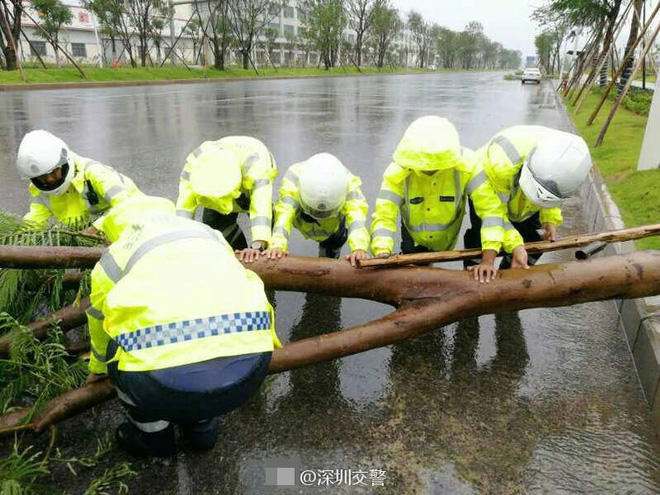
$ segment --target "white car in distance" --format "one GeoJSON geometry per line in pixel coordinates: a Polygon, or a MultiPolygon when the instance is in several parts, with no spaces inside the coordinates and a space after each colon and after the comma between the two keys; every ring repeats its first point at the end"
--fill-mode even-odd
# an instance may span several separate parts
{"type": "Polygon", "coordinates": [[[521,77],[521,83],[524,84],[528,81],[533,81],[540,85],[542,76],[540,70],[537,68],[528,68],[524,70],[524,71],[521,77]]]}

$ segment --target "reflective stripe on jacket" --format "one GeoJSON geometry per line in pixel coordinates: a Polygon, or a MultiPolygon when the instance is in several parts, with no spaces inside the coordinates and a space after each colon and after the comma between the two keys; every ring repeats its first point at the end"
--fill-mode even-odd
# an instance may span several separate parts
{"type": "Polygon", "coordinates": [[[397,215],[401,212],[403,222],[415,243],[436,251],[451,250],[456,242],[464,214],[466,197],[471,197],[478,215],[482,218],[481,236],[483,249],[500,250],[504,236],[502,207],[473,152],[466,149],[451,168],[444,168],[431,174],[405,168],[393,163],[386,169],[373,216],[371,228],[372,240],[371,247],[374,255],[393,252],[397,215]]]}
{"type": "MultiPolygon", "coordinates": [[[[257,139],[245,136],[229,136],[216,141],[204,143],[189,155],[181,175],[178,198],[176,203],[177,215],[187,218],[193,218],[198,206],[207,207],[218,211],[217,204],[225,200],[227,206],[219,213],[226,214],[233,212],[249,212],[252,240],[269,241],[271,236],[273,181],[278,172],[274,158],[266,146],[257,139]],[[241,165],[242,179],[239,190],[223,198],[219,198],[212,204],[205,204],[204,200],[195,193],[189,181],[190,177],[191,160],[201,155],[207,146],[215,146],[235,153],[241,165]]],[[[218,180],[222,180],[222,164],[218,164],[217,170],[218,180]]]]}
{"type": "Polygon", "coordinates": [[[294,164],[287,171],[283,179],[279,192],[279,198],[275,208],[275,219],[273,233],[269,247],[287,250],[292,225],[296,227],[306,239],[323,242],[337,231],[344,219],[348,230],[348,244],[352,251],[360,250],[367,251],[369,247],[369,233],[366,226],[366,221],[368,210],[368,204],[361,190],[361,181],[359,177],[350,174],[348,192],[345,203],[338,215],[325,219],[320,219],[313,222],[308,221],[309,216],[304,217],[300,202],[299,179],[299,172],[301,164],[294,164]]]}
{"type": "Polygon", "coordinates": [[[550,223],[560,226],[563,220],[560,208],[540,208],[532,203],[524,194],[518,185],[521,169],[529,153],[534,149],[539,138],[554,130],[539,126],[515,126],[498,133],[483,147],[477,152],[490,181],[501,200],[507,205],[505,220],[505,238],[504,247],[507,252],[511,252],[517,247],[524,243],[522,237],[510,222],[521,222],[540,211],[540,223],[550,223]]]}
{"type": "Polygon", "coordinates": [[[223,357],[271,351],[280,344],[274,332],[274,314],[265,294],[263,283],[257,275],[243,267],[236,259],[231,248],[219,233],[200,223],[170,215],[153,215],[148,222],[135,223],[107,250],[92,272],[91,308],[87,311],[93,352],[89,364],[91,373],[106,372],[105,353],[111,338],[120,346],[115,359],[120,369],[126,371],[141,371],[161,369],[223,357]]]}
{"type": "Polygon", "coordinates": [[[29,212],[23,217],[24,221],[28,222],[39,228],[44,227],[52,216],[59,222],[72,228],[87,226],[91,220],[99,216],[113,206],[136,193],[140,193],[133,181],[110,167],[89,159],[81,157],[71,153],[75,169],[74,176],[68,189],[65,193],[57,195],[49,195],[42,192],[31,183],[29,189],[32,199],[29,212]]]}

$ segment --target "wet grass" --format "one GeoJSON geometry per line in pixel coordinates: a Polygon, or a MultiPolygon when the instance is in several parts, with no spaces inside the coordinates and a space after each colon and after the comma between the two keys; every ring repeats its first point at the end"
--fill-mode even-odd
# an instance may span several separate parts
{"type": "MultiPolygon", "coordinates": [[[[651,84],[655,84],[658,77],[654,74],[647,74],[646,77],[646,82],[651,84]]],[[[641,73],[636,76],[635,80],[638,81],[642,81],[643,77],[641,73]]]]}
{"type": "MultiPolygon", "coordinates": [[[[587,120],[598,103],[600,95],[592,93],[587,98],[580,112],[575,116],[573,107],[567,101],[568,111],[577,128],[589,145],[595,163],[598,167],[614,200],[619,208],[626,226],[631,227],[659,223],[658,213],[660,209],[660,169],[644,171],[636,171],[646,128],[647,115],[641,115],[627,108],[620,108],[612,122],[602,145],[598,149],[594,147],[597,137],[613,103],[608,100],[592,125],[588,127],[587,120]]],[[[660,238],[654,237],[636,241],[636,246],[640,249],[660,249],[660,238]]]]}
{"type": "MultiPolygon", "coordinates": [[[[193,68],[189,70],[182,66],[166,66],[162,68],[154,67],[121,67],[117,69],[109,68],[83,67],[87,79],[82,78],[78,70],[73,67],[65,67],[61,69],[24,68],[27,84],[44,83],[71,83],[94,82],[133,81],[182,80],[199,79],[198,80],[240,78],[305,77],[334,76],[368,74],[397,74],[442,72],[423,69],[395,68],[389,68],[379,69],[371,67],[361,69],[361,74],[355,67],[335,68],[328,71],[314,67],[306,68],[269,68],[259,69],[258,75],[254,70],[246,70],[235,67],[222,71],[211,68],[193,68]]],[[[19,71],[0,71],[0,84],[9,84],[24,85],[19,71]]]]}

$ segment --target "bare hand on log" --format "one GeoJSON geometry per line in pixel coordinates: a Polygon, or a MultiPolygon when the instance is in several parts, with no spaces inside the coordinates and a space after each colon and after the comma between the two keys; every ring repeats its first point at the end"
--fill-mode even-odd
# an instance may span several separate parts
{"type": "Polygon", "coordinates": [[[512,261],[511,268],[518,268],[529,269],[528,260],[528,255],[527,251],[524,246],[518,246],[513,250],[512,257],[512,261]]]}
{"type": "Polygon", "coordinates": [[[551,223],[544,223],[542,226],[545,232],[544,233],[543,238],[546,242],[547,241],[553,242],[557,240],[557,228],[555,224],[551,223]]]}
{"type": "Polygon", "coordinates": [[[358,267],[359,262],[368,259],[367,251],[362,250],[357,250],[345,256],[345,259],[348,260],[352,267],[358,267]]]}

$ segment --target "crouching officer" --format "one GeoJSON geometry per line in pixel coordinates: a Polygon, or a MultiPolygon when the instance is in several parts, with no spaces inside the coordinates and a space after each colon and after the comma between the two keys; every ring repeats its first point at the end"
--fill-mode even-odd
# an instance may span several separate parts
{"type": "MultiPolygon", "coordinates": [[[[499,132],[484,146],[477,153],[490,182],[503,204],[505,225],[504,249],[506,253],[499,268],[527,268],[537,262],[542,254],[528,255],[523,243],[556,239],[557,228],[563,221],[560,205],[563,201],[577,192],[586,179],[592,164],[589,149],[583,138],[573,134],[541,126],[515,126],[499,132]],[[543,235],[537,233],[542,227],[543,235]]],[[[474,204],[470,202],[470,212],[471,228],[465,232],[464,241],[466,248],[478,248],[481,244],[479,233],[483,223],[475,212],[474,204]]],[[[469,266],[470,260],[463,264],[469,266]]]]}
{"type": "Polygon", "coordinates": [[[104,217],[101,228],[112,243],[92,272],[91,306],[87,312],[92,346],[89,383],[107,373],[114,384],[130,420],[117,428],[118,445],[136,455],[168,456],[174,452],[173,423],[180,423],[185,438],[195,449],[210,449],[217,439],[218,416],[239,406],[254,394],[266,376],[273,348],[281,346],[274,332],[274,315],[258,276],[241,265],[221,234],[200,223],[175,216],[174,204],[165,199],[143,196],[121,204],[104,217]]]}
{"type": "Polygon", "coordinates": [[[437,116],[426,116],[418,119],[410,125],[399,143],[393,156],[393,161],[384,172],[381,188],[372,217],[372,253],[378,257],[388,257],[393,251],[397,217],[401,214],[401,249],[404,254],[448,250],[453,249],[458,237],[465,211],[466,198],[470,197],[483,221],[478,234],[483,242],[481,263],[474,272],[475,280],[490,282],[496,273],[493,263],[504,241],[504,222],[501,204],[478,161],[474,152],[461,147],[458,133],[452,122],[437,116]]]}
{"type": "Polygon", "coordinates": [[[292,225],[296,227],[304,237],[319,242],[319,256],[337,259],[343,246],[347,241],[352,252],[345,257],[354,267],[357,260],[366,259],[370,239],[366,224],[368,204],[361,190],[361,179],[349,172],[339,159],[328,153],[320,153],[301,163],[292,165],[287,171],[284,177],[275,209],[275,218],[273,234],[266,256],[277,259],[286,254],[292,225]]]}
{"type": "Polygon", "coordinates": [[[32,200],[29,211],[23,218],[31,226],[41,228],[46,226],[51,217],[70,228],[84,228],[104,212],[135,194],[140,194],[139,190],[130,179],[107,166],[93,160],[82,157],[72,152],[63,140],[43,130],[34,130],[25,135],[19,147],[16,165],[21,177],[31,181],[29,190],[32,200]]]}
{"type": "Polygon", "coordinates": [[[211,227],[222,232],[223,236],[238,253],[241,260],[254,261],[267,246],[271,236],[273,179],[277,176],[276,162],[268,149],[260,140],[245,136],[229,136],[216,141],[208,141],[203,143],[189,155],[181,175],[177,208],[177,215],[187,218],[193,218],[196,210],[200,206],[204,207],[202,221],[211,227]],[[249,247],[245,236],[237,222],[237,217],[240,212],[249,212],[252,242],[249,247]]]}

